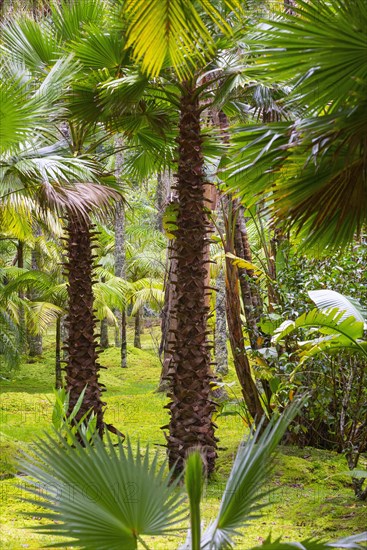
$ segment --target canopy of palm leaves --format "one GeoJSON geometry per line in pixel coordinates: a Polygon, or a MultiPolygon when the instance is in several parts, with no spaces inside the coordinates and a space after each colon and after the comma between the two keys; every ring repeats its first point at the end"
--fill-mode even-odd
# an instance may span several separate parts
{"type": "Polygon", "coordinates": [[[300,0],[291,12],[271,18],[260,26],[252,41],[255,65],[248,72],[262,70],[265,82],[284,82],[292,85],[292,91],[288,99],[291,105],[298,108],[301,117],[294,122],[272,123],[257,127],[249,127],[235,130],[233,144],[236,156],[227,173],[230,189],[240,189],[240,194],[249,202],[267,193],[270,208],[289,225],[307,230],[311,242],[316,240],[333,245],[349,242],[367,219],[366,137],[367,117],[367,45],[365,37],[367,22],[367,8],[364,0],[357,0],[351,4],[345,0],[311,0],[307,2],[300,0]]]}

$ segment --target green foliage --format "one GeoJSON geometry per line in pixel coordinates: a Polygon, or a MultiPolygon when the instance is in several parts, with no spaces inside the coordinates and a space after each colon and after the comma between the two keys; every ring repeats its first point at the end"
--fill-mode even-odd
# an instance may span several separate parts
{"type": "MultiPolygon", "coordinates": [[[[255,520],[246,527],[240,548],[248,548],[259,544],[259,536],[271,530],[275,538],[284,535],[284,526],[287,526],[286,540],[303,540],[311,537],[335,539],[365,530],[365,503],[355,500],[352,493],[350,477],[345,475],[345,459],[342,454],[308,447],[282,446],[275,460],[275,469],[266,486],[273,491],[263,500],[269,505],[262,510],[261,529],[255,520]]],[[[28,544],[35,548],[59,542],[65,547],[69,544],[64,537],[41,535],[33,531],[31,526],[46,524],[47,520],[38,519],[43,486],[39,488],[36,506],[20,501],[24,495],[24,479],[4,479],[18,471],[17,456],[20,449],[32,452],[34,438],[43,437],[45,429],[50,434],[53,399],[54,363],[52,345],[53,337],[50,331],[45,340],[43,357],[34,363],[23,363],[18,371],[10,375],[2,368],[1,373],[7,380],[1,379],[2,429],[0,450],[3,481],[1,481],[2,501],[2,544],[9,550],[28,544]],[[25,517],[22,512],[30,512],[25,517]]],[[[164,458],[164,436],[159,429],[167,420],[163,407],[167,400],[155,391],[160,373],[160,363],[154,351],[152,339],[147,330],[142,336],[143,351],[132,347],[133,329],[129,324],[128,333],[129,368],[123,371],[119,366],[119,349],[111,347],[100,355],[101,363],[107,367],[101,374],[101,381],[109,388],[104,397],[107,402],[106,420],[130,435],[134,448],[139,437],[144,447],[148,442],[157,444],[160,465],[164,458]]],[[[216,473],[203,490],[201,516],[206,525],[217,513],[219,504],[236,452],[237,443],[243,438],[244,424],[237,414],[236,416],[216,418],[221,445],[216,473]]],[[[183,537],[173,535],[149,538],[146,543],[155,550],[176,549],[183,537]]],[[[236,376],[231,366],[228,380],[233,380],[236,376]]],[[[362,456],[360,469],[364,470],[366,463],[362,456]]]]}
{"type": "Polygon", "coordinates": [[[178,481],[173,482],[171,476],[165,474],[165,467],[157,464],[157,452],[151,460],[147,450],[142,456],[139,445],[135,455],[128,440],[126,449],[119,443],[117,449],[109,440],[106,447],[98,437],[91,446],[90,442],[84,441],[85,447],[76,443],[76,449],[71,449],[61,438],[57,441],[49,438],[38,445],[38,460],[31,459],[23,466],[28,475],[49,487],[59,488],[59,495],[53,491],[47,494],[48,507],[52,513],[45,516],[62,519],[63,523],[53,523],[41,528],[42,532],[72,536],[74,540],[71,546],[81,546],[87,548],[113,549],[118,548],[135,549],[142,536],[164,534],[171,526],[182,518],[184,512],[177,510],[183,501],[180,492],[176,490],[178,481]],[[74,496],[71,502],[62,487],[66,483],[74,488],[74,496]]]}
{"type": "Polygon", "coordinates": [[[274,331],[273,342],[277,343],[296,329],[301,328],[318,328],[319,332],[326,335],[322,337],[302,343],[302,345],[311,348],[306,353],[314,354],[323,351],[331,351],[340,350],[340,348],[348,348],[361,351],[366,354],[363,346],[360,342],[364,331],[364,323],[360,321],[356,321],[354,317],[345,317],[345,312],[337,308],[333,308],[325,311],[321,311],[317,309],[304,313],[294,321],[285,321],[274,331]]]}
{"type": "Polygon", "coordinates": [[[226,19],[229,9],[239,16],[242,11],[241,3],[237,0],[225,0],[221,2],[208,2],[201,0],[192,4],[181,0],[175,0],[168,3],[157,0],[129,0],[126,4],[126,9],[128,24],[127,37],[127,45],[132,47],[135,58],[142,61],[143,70],[153,77],[157,76],[168,59],[180,78],[186,77],[195,69],[195,63],[205,64],[209,56],[213,56],[215,51],[211,22],[224,33],[231,34],[231,28],[226,19]]]}
{"type": "Polygon", "coordinates": [[[366,92],[367,72],[365,58],[367,53],[363,30],[367,24],[367,12],[364,0],[355,0],[351,9],[348,0],[314,0],[298,2],[291,10],[276,17],[270,16],[267,21],[260,24],[253,37],[254,65],[249,72],[261,77],[267,83],[277,81],[290,85],[291,91],[286,102],[298,111],[295,122],[276,122],[240,129],[234,133],[234,151],[236,156],[228,171],[230,188],[241,192],[249,204],[260,192],[276,215],[308,236],[309,244],[322,243],[334,247],[351,242],[355,233],[360,231],[367,218],[366,187],[366,163],[364,139],[366,123],[366,92]]]}
{"type": "Polygon", "coordinates": [[[93,441],[96,435],[96,423],[97,419],[92,410],[87,411],[77,423],[75,419],[82,405],[86,389],[84,388],[79,397],[70,414],[68,416],[70,394],[63,388],[60,389],[54,389],[55,402],[52,414],[52,423],[56,431],[63,437],[64,437],[69,445],[73,445],[75,443],[77,434],[80,434],[85,440],[89,442],[93,441]]]}
{"type": "Polygon", "coordinates": [[[200,505],[202,497],[203,481],[203,465],[201,456],[199,451],[194,451],[188,457],[185,466],[185,485],[189,501],[190,511],[190,521],[191,529],[190,534],[192,550],[200,550],[201,546],[201,522],[200,505]]]}
{"type": "MultiPolygon", "coordinates": [[[[182,492],[177,490],[179,479],[173,482],[170,474],[165,474],[165,464],[158,468],[158,454],[150,461],[148,449],[142,453],[138,444],[135,456],[129,441],[126,449],[119,443],[117,449],[109,439],[106,446],[97,438],[92,444],[84,439],[83,446],[75,441],[75,448],[70,448],[62,437],[55,440],[50,437],[37,443],[37,457],[26,457],[21,466],[30,477],[31,493],[36,494],[39,482],[48,489],[44,495],[43,507],[50,509],[51,513],[40,513],[47,519],[61,519],[62,523],[56,522],[38,528],[41,533],[65,535],[74,538],[70,545],[88,548],[121,548],[137,548],[139,542],[148,547],[142,536],[152,534],[163,534],[173,529],[183,518],[186,512],[182,492]],[[74,488],[72,501],[63,488],[66,484],[74,488]]],[[[200,454],[194,451],[186,463],[185,481],[189,497],[192,528],[186,543],[180,548],[197,550],[208,547],[214,550],[233,547],[233,536],[239,534],[237,529],[245,522],[249,521],[263,505],[259,500],[259,493],[270,470],[270,458],[286,429],[289,422],[299,410],[299,404],[293,406],[277,421],[272,421],[261,436],[252,433],[247,443],[240,446],[223,495],[218,515],[204,533],[200,543],[200,508],[202,476],[202,466],[200,454]]],[[[316,542],[306,541],[302,544],[307,548],[314,549],[316,542]]],[[[363,542],[365,534],[354,539],[354,543],[363,542]]]]}

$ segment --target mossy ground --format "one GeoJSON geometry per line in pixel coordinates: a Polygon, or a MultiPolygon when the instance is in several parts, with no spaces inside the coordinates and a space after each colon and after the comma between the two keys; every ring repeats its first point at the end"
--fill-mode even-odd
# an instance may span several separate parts
{"type": "MultiPolygon", "coordinates": [[[[246,528],[246,536],[238,546],[240,550],[261,543],[271,530],[273,537],[282,536],[285,541],[304,539],[310,537],[333,539],[367,530],[367,503],[358,502],[354,497],[343,456],[334,453],[307,448],[282,447],[276,460],[274,474],[268,482],[268,489],[278,489],[267,497],[268,506],[261,517],[246,528]]],[[[2,521],[1,548],[13,549],[46,547],[57,539],[32,533],[31,526],[40,523],[38,506],[25,503],[21,499],[25,494],[22,479],[12,477],[18,472],[17,457],[21,450],[30,451],[35,438],[50,430],[54,379],[54,361],[51,334],[47,340],[43,357],[35,363],[24,363],[17,373],[4,373],[2,381],[0,458],[2,521]],[[24,517],[23,512],[31,514],[24,517]]],[[[108,389],[104,395],[107,405],[106,419],[136,442],[139,438],[143,446],[148,443],[164,457],[164,435],[160,427],[167,423],[168,416],[164,407],[167,397],[156,392],[161,370],[155,347],[156,336],[148,331],[142,336],[143,350],[128,346],[128,369],[118,367],[119,351],[112,347],[101,354],[101,363],[108,368],[102,371],[102,380],[108,389]]],[[[203,507],[203,518],[206,523],[215,515],[237,446],[245,433],[245,427],[240,417],[228,416],[217,419],[220,448],[216,474],[207,486],[203,507]]],[[[155,550],[168,550],[177,548],[182,537],[150,538],[150,545],[155,550]]],[[[235,378],[232,371],[227,378],[231,381],[235,378]]]]}

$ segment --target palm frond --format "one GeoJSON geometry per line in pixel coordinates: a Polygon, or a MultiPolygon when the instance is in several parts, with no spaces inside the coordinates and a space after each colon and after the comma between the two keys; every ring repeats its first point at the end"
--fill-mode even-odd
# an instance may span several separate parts
{"type": "Polygon", "coordinates": [[[282,438],[289,423],[299,412],[302,402],[294,402],[279,419],[273,419],[265,429],[261,436],[252,432],[248,441],[239,447],[235,461],[223,495],[218,516],[205,532],[202,539],[202,548],[217,550],[232,547],[232,538],[240,533],[236,530],[251,520],[264,505],[258,502],[263,493],[259,494],[270,471],[272,464],[270,458],[276,447],[282,438]]]}
{"type": "Polygon", "coordinates": [[[237,158],[230,169],[229,182],[231,188],[240,188],[240,195],[248,198],[257,193],[268,199],[270,207],[278,217],[285,221],[288,227],[293,226],[307,234],[309,246],[317,242],[335,247],[350,242],[367,220],[367,190],[365,145],[367,68],[364,61],[367,48],[362,29],[367,25],[367,10],[364,0],[353,1],[353,7],[345,0],[300,0],[292,12],[266,21],[256,35],[254,44],[256,71],[263,67],[265,80],[278,78],[293,85],[287,101],[303,107],[302,119],[284,126],[271,124],[263,128],[245,128],[234,137],[237,158]]]}
{"type": "Polygon", "coordinates": [[[27,304],[26,315],[27,327],[32,334],[42,334],[48,329],[50,325],[54,324],[58,317],[65,314],[65,310],[57,305],[51,303],[36,301],[32,301],[27,304]]]}
{"type": "Polygon", "coordinates": [[[113,32],[113,29],[109,30],[105,28],[101,27],[101,23],[99,20],[98,25],[96,22],[87,26],[83,35],[78,41],[74,40],[72,44],[72,48],[76,58],[80,60],[82,64],[90,69],[98,70],[109,69],[116,69],[116,71],[128,64],[128,53],[124,48],[124,43],[122,33],[113,32]]]}
{"type": "Polygon", "coordinates": [[[101,23],[107,15],[108,3],[101,0],[85,0],[82,2],[70,2],[67,0],[63,0],[60,2],[53,2],[51,7],[52,15],[52,20],[58,36],[62,41],[71,42],[77,40],[82,34],[87,26],[92,24],[97,25],[101,23]]]}
{"type": "Polygon", "coordinates": [[[26,16],[17,17],[1,26],[2,44],[0,49],[13,59],[26,66],[33,74],[37,74],[44,77],[47,72],[47,67],[52,66],[55,61],[60,54],[61,50],[60,45],[51,26],[44,20],[38,21],[26,16]]]}
{"type": "MultiPolygon", "coordinates": [[[[230,34],[232,29],[226,20],[225,14],[221,13],[212,2],[201,0],[197,2],[187,2],[183,0],[174,0],[166,3],[160,0],[129,0],[125,3],[128,22],[127,39],[127,46],[132,47],[135,58],[142,61],[143,70],[151,76],[157,76],[167,58],[169,58],[179,77],[187,76],[195,67],[195,60],[203,63],[208,53],[214,53],[214,41],[208,26],[209,21],[213,22],[222,32],[230,34]]],[[[238,15],[241,11],[241,3],[236,0],[226,0],[222,3],[238,15]]]]}
{"type": "Polygon", "coordinates": [[[355,319],[354,317],[349,317],[345,318],[344,312],[339,310],[339,308],[334,308],[324,311],[317,309],[312,310],[303,314],[294,321],[289,320],[282,323],[275,331],[272,342],[276,343],[295,330],[299,328],[318,328],[324,334],[335,336],[342,340],[345,344],[354,343],[359,339],[363,337],[364,323],[355,319]]]}
{"type": "Polygon", "coordinates": [[[163,306],[164,302],[165,295],[162,281],[156,281],[147,279],[138,281],[132,282],[132,287],[130,295],[130,300],[133,304],[133,307],[131,313],[134,316],[137,312],[142,307],[147,303],[155,309],[159,309],[163,306]],[[136,288],[143,284],[148,285],[144,288],[136,288]]]}
{"type": "Polygon", "coordinates": [[[102,319],[105,308],[124,310],[127,304],[129,295],[131,291],[131,284],[125,280],[110,274],[108,280],[105,282],[100,281],[94,284],[93,290],[95,301],[95,307],[99,313],[98,317],[102,319]]]}
{"type": "Polygon", "coordinates": [[[265,70],[272,81],[292,82],[295,87],[292,95],[294,100],[307,105],[319,112],[326,108],[328,112],[336,111],[347,102],[356,105],[365,95],[367,80],[367,69],[365,61],[367,52],[364,30],[367,24],[367,12],[366,3],[362,0],[356,0],[351,4],[345,0],[314,0],[308,1],[300,0],[292,9],[292,13],[286,13],[267,21],[256,36],[254,51],[261,56],[256,60],[265,70]]]}
{"type": "Polygon", "coordinates": [[[348,296],[345,296],[335,291],[327,289],[309,291],[308,293],[311,299],[319,309],[323,310],[333,308],[337,308],[344,313],[341,318],[342,321],[348,317],[353,317],[357,320],[366,324],[367,314],[366,310],[361,305],[358,301],[348,296]]]}
{"type": "Polygon", "coordinates": [[[315,539],[308,539],[298,542],[282,542],[280,538],[272,541],[270,536],[260,545],[262,546],[253,547],[252,550],[289,550],[293,548],[301,548],[305,550],[326,550],[329,548],[342,548],[358,550],[361,550],[366,546],[359,543],[365,543],[367,539],[367,532],[357,535],[353,535],[334,542],[326,542],[315,539]]]}
{"type": "Polygon", "coordinates": [[[172,482],[171,476],[165,474],[165,463],[159,468],[157,452],[151,460],[149,450],[142,452],[139,445],[135,454],[128,440],[125,449],[119,441],[117,449],[109,439],[106,446],[98,438],[92,443],[85,441],[85,448],[76,442],[76,448],[72,449],[61,437],[56,440],[49,437],[36,443],[36,454],[22,462],[22,469],[29,477],[29,482],[35,486],[34,494],[37,490],[37,484],[41,483],[49,489],[45,492],[43,506],[52,512],[40,512],[41,517],[58,520],[47,525],[38,525],[37,532],[70,537],[74,539],[68,545],[101,550],[136,549],[138,539],[145,535],[157,535],[165,533],[183,517],[183,513],[178,509],[183,501],[182,493],[176,489],[178,481],[172,482]],[[73,495],[71,499],[69,494],[65,487],[73,487],[73,495]]]}
{"type": "Polygon", "coordinates": [[[18,325],[17,324],[9,313],[5,311],[1,304],[0,311],[0,364],[4,364],[9,369],[15,368],[19,365],[21,358],[19,351],[21,349],[24,335],[22,335],[18,325]]]}

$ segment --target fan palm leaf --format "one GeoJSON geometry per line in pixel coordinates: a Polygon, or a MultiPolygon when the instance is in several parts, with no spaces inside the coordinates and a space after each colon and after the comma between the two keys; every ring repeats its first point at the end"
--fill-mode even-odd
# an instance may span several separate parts
{"type": "Polygon", "coordinates": [[[317,241],[334,246],[349,242],[367,220],[367,208],[366,147],[365,130],[367,122],[366,96],[367,70],[365,59],[367,51],[364,29],[367,24],[367,10],[364,0],[353,1],[353,7],[345,0],[311,0],[307,2],[301,0],[291,13],[270,19],[261,27],[254,43],[256,58],[256,71],[263,67],[265,81],[277,79],[293,83],[293,88],[288,98],[289,103],[302,106],[302,119],[280,126],[274,123],[262,128],[247,128],[235,134],[235,149],[238,156],[229,170],[230,188],[239,188],[242,195],[272,193],[268,196],[270,208],[289,225],[307,231],[311,243],[317,241]]]}
{"type": "Polygon", "coordinates": [[[85,442],[85,448],[76,442],[76,448],[72,450],[61,437],[57,442],[49,438],[37,443],[37,458],[28,459],[23,465],[24,472],[35,480],[34,485],[40,482],[50,489],[46,492],[44,505],[52,513],[42,513],[43,517],[63,521],[39,527],[39,532],[72,537],[69,545],[93,549],[136,549],[141,536],[162,534],[166,532],[183,517],[184,512],[178,509],[183,501],[182,493],[177,490],[178,481],[172,482],[171,476],[165,474],[165,464],[159,467],[157,452],[151,460],[149,450],[142,455],[139,446],[135,454],[129,441],[125,449],[120,442],[116,448],[109,439],[106,447],[99,439],[92,443],[85,442]],[[66,487],[73,487],[73,495],[71,499],[66,487]]]}
{"type": "Polygon", "coordinates": [[[132,48],[134,56],[137,60],[141,60],[144,71],[152,76],[157,76],[165,62],[168,58],[180,78],[187,75],[195,69],[194,59],[206,60],[209,54],[214,52],[214,40],[207,23],[204,19],[203,15],[224,33],[232,33],[231,28],[226,19],[229,10],[239,14],[242,10],[241,3],[236,0],[225,0],[219,8],[216,2],[209,2],[202,0],[187,3],[183,0],[164,1],[158,0],[127,0],[126,5],[126,12],[128,25],[127,32],[127,46],[132,48]]]}
{"type": "Polygon", "coordinates": [[[233,546],[232,538],[239,534],[238,528],[244,525],[252,519],[257,517],[259,511],[264,505],[259,503],[259,499],[269,491],[258,492],[262,489],[272,467],[272,463],[270,459],[290,422],[300,410],[300,403],[296,402],[278,419],[273,418],[265,429],[262,435],[252,433],[248,441],[240,446],[220,504],[218,516],[203,535],[202,548],[217,550],[224,548],[229,548],[233,546]]]}

